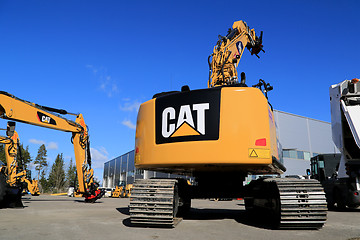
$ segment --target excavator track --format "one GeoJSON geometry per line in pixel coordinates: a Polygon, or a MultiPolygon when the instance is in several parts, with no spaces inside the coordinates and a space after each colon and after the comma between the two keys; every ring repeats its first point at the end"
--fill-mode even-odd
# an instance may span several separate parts
{"type": "Polygon", "coordinates": [[[138,180],[134,183],[131,195],[129,208],[131,224],[137,225],[148,226],[174,227],[179,221],[179,219],[175,218],[177,211],[178,201],[177,184],[176,186],[177,180],[173,179],[145,179],[141,180],[138,180]]]}
{"type": "Polygon", "coordinates": [[[278,208],[280,220],[278,227],[280,229],[320,229],[326,221],[327,217],[327,204],[324,191],[321,185],[317,180],[311,179],[286,179],[288,178],[279,179],[273,178],[275,179],[265,179],[264,182],[271,182],[276,183],[279,194],[279,203],[278,208]]]}

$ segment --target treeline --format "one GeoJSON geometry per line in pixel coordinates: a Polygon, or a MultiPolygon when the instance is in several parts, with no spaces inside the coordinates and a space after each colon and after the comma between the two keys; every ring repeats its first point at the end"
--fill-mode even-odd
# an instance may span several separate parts
{"type": "MultiPolygon", "coordinates": [[[[39,185],[41,193],[58,193],[67,191],[68,187],[73,186],[77,184],[76,173],[76,167],[71,158],[69,165],[65,171],[65,165],[63,155],[62,153],[58,154],[55,161],[52,165],[49,174],[48,171],[47,150],[44,144],[39,147],[36,158],[35,157],[34,161],[29,152],[29,147],[24,148],[23,144],[20,144],[20,151],[18,151],[17,161],[19,170],[22,169],[27,170],[27,172],[30,172],[29,167],[32,162],[35,167],[36,177],[32,176],[32,179],[36,179],[39,180],[39,185]]],[[[3,145],[0,145],[0,160],[4,163],[6,163],[5,153],[3,145]]]]}

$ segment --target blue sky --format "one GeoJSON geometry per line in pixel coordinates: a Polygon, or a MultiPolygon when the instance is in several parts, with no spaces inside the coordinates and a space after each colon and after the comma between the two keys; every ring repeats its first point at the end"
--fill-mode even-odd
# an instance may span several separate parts
{"type": "MultiPolygon", "coordinates": [[[[360,45],[360,19],[358,15],[360,1],[307,1],[122,1],[0,1],[0,71],[1,91],[6,91],[20,98],[42,105],[65,109],[71,112],[82,113],[90,130],[93,164],[96,177],[101,180],[103,163],[133,149],[134,145],[136,116],[139,105],[158,92],[180,89],[185,83],[192,89],[207,88],[208,71],[207,57],[211,53],[219,34],[225,35],[234,21],[243,20],[258,33],[264,31],[263,43],[266,53],[259,59],[245,51],[237,70],[246,72],[248,85],[256,84],[260,77],[275,87],[268,97],[275,109],[330,122],[330,114],[328,89],[331,84],[358,77],[360,45]]],[[[46,143],[50,166],[58,153],[63,153],[67,163],[74,155],[70,140],[71,134],[19,123],[16,127],[22,142],[29,146],[31,155],[35,159],[40,143],[46,143]]],[[[6,121],[0,119],[0,128],[6,127],[6,121]]]]}

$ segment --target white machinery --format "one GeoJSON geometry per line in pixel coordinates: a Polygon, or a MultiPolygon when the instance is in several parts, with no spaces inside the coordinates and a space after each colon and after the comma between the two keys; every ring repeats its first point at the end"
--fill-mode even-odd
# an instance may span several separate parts
{"type": "Polygon", "coordinates": [[[332,128],[332,136],[335,144],[341,153],[341,159],[338,168],[336,179],[334,182],[333,189],[334,203],[337,203],[338,207],[355,207],[360,206],[360,84],[359,79],[354,79],[350,80],[346,80],[330,87],[331,118],[332,128]]]}

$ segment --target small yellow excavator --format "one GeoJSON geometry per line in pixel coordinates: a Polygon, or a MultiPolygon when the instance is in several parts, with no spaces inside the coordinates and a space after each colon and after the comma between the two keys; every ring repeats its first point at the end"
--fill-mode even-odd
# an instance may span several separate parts
{"type": "Polygon", "coordinates": [[[143,179],[135,181],[130,200],[129,210],[131,223],[144,226],[166,226],[173,227],[177,222],[176,218],[182,216],[190,209],[191,199],[202,198],[244,198],[246,210],[251,214],[255,212],[272,217],[270,221],[274,228],[287,229],[317,229],[322,227],[326,220],[327,210],[325,194],[319,182],[313,179],[300,179],[265,177],[253,181],[247,185],[242,185],[247,175],[280,175],[286,170],[279,158],[273,110],[268,100],[267,93],[273,89],[271,85],[260,79],[258,83],[249,88],[245,82],[245,74],[241,73],[239,81],[236,68],[245,49],[249,50],[252,55],[258,55],[262,49],[262,34],[256,37],[254,29],[250,29],[244,21],[236,21],[226,36],[220,36],[208,60],[210,70],[207,89],[192,90],[187,86],[183,86],[181,91],[163,92],[154,95],[153,99],[141,104],[138,114],[135,141],[135,166],[139,169],[184,175],[195,178],[195,183],[190,185],[183,179],[143,179]]]}
{"type": "MultiPolygon", "coordinates": [[[[0,91],[0,117],[7,120],[20,122],[38,126],[72,133],[71,143],[73,143],[75,155],[78,184],[77,193],[85,197],[85,202],[89,202],[92,203],[103,196],[105,192],[98,188],[98,184],[94,182],[93,173],[91,166],[90,144],[88,130],[82,114],[75,114],[67,112],[66,110],[53,108],[39,105],[16,97],[6,92],[0,91]],[[65,114],[77,116],[74,122],[57,114],[67,115],[65,114]]],[[[5,176],[0,176],[0,182],[3,177],[5,176]]],[[[5,193],[2,193],[0,188],[0,195],[5,193]]]]}
{"type": "Polygon", "coordinates": [[[8,122],[6,131],[7,137],[0,136],[0,143],[4,144],[5,148],[4,147],[5,152],[6,166],[1,167],[0,172],[5,176],[6,182],[6,186],[3,181],[0,188],[4,189],[6,188],[7,193],[5,199],[2,203],[2,207],[22,207],[21,196],[23,190],[26,191],[26,190],[30,192],[32,196],[38,196],[40,193],[38,184],[38,180],[28,180],[28,172],[25,170],[19,169],[18,164],[17,157],[19,152],[20,158],[22,158],[22,155],[19,143],[19,137],[15,129],[15,122],[8,122]]]}
{"type": "Polygon", "coordinates": [[[114,198],[119,198],[121,195],[123,191],[124,186],[116,186],[115,190],[111,193],[111,197],[114,198]]]}
{"type": "Polygon", "coordinates": [[[115,198],[119,198],[119,197],[123,198],[127,198],[131,196],[131,190],[133,186],[133,184],[127,184],[124,186],[116,186],[115,190],[112,193],[111,197],[115,198]]]}

